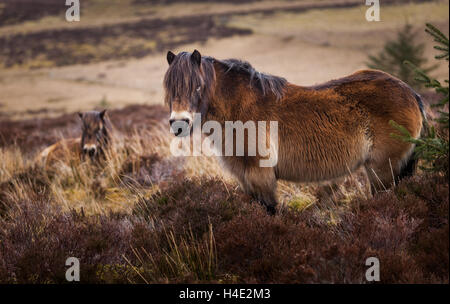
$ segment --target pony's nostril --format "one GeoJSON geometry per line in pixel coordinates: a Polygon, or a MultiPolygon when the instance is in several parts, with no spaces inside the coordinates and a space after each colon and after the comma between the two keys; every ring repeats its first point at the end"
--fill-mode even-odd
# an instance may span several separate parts
{"type": "Polygon", "coordinates": [[[95,155],[96,149],[95,148],[91,148],[89,151],[89,156],[91,156],[91,157],[95,155]]]}
{"type": "Polygon", "coordinates": [[[91,157],[95,156],[95,155],[97,151],[96,147],[92,145],[88,145],[84,147],[83,148],[83,153],[89,155],[91,157]]]}
{"type": "Polygon", "coordinates": [[[188,121],[187,123],[185,119],[182,119],[178,120],[174,120],[170,126],[171,132],[172,133],[176,136],[186,136],[190,133],[189,132],[190,127],[188,121]]]}

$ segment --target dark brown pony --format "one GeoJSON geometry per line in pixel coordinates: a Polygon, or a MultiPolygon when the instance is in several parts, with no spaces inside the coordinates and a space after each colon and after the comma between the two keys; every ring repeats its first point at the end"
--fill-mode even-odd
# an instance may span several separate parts
{"type": "Polygon", "coordinates": [[[373,70],[359,71],[349,76],[318,85],[308,87],[291,84],[283,78],[257,72],[249,63],[234,59],[220,60],[203,56],[196,50],[192,53],[183,52],[176,55],[169,51],[167,55],[169,66],[164,79],[165,101],[170,107],[171,114],[170,123],[182,120],[192,125],[193,112],[201,112],[203,124],[206,120],[216,120],[224,127],[225,121],[278,121],[278,163],[273,167],[260,167],[258,161],[262,156],[238,156],[222,157],[223,162],[239,181],[244,191],[255,197],[273,214],[276,209],[276,181],[280,179],[299,182],[309,182],[333,179],[348,174],[362,166],[366,168],[372,187],[372,191],[389,187],[393,182],[414,172],[416,162],[413,157],[413,145],[394,138],[389,134],[397,131],[388,123],[392,120],[405,127],[413,137],[418,138],[422,130],[422,123],[426,121],[420,96],[403,82],[384,72],[373,70]]]}
{"type": "Polygon", "coordinates": [[[101,111],[90,111],[82,113],[78,113],[82,123],[82,135],[78,138],[73,138],[63,139],[45,149],[38,155],[37,160],[42,163],[47,167],[56,161],[67,159],[81,158],[83,161],[87,157],[91,160],[99,160],[99,158],[103,156],[111,140],[112,126],[106,114],[106,110],[101,111]]]}
{"type": "Polygon", "coordinates": [[[105,114],[106,110],[100,112],[96,111],[91,111],[83,113],[78,113],[78,114],[82,121],[82,129],[81,144],[82,156],[88,156],[93,159],[99,156],[104,155],[105,150],[109,143],[110,139],[111,125],[105,114]]]}

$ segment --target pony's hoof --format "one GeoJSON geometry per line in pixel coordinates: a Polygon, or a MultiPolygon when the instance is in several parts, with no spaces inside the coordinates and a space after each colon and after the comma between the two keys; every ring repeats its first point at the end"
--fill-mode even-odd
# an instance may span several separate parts
{"type": "Polygon", "coordinates": [[[276,214],[276,208],[273,206],[266,206],[266,209],[269,214],[273,216],[274,215],[276,214]]]}

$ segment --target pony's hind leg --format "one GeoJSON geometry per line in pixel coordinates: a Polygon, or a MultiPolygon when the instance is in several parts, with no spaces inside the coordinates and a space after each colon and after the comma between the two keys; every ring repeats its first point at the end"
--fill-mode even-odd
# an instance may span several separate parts
{"type": "Polygon", "coordinates": [[[404,177],[412,175],[414,173],[416,165],[416,161],[412,155],[405,160],[397,158],[388,158],[383,161],[375,162],[368,161],[364,164],[369,180],[372,194],[381,191],[385,191],[390,188],[396,184],[404,177]]]}
{"type": "Polygon", "coordinates": [[[389,165],[380,167],[381,166],[374,166],[369,163],[364,165],[365,167],[370,184],[370,188],[372,195],[376,194],[377,192],[386,191],[392,185],[393,181],[392,173],[390,171],[389,165]]]}
{"type": "Polygon", "coordinates": [[[276,208],[277,204],[276,193],[277,182],[273,168],[251,167],[246,169],[240,181],[243,188],[246,193],[250,195],[257,200],[264,206],[265,206],[268,212],[273,215],[276,213],[276,208]]]}
{"type": "Polygon", "coordinates": [[[418,163],[418,160],[415,153],[412,153],[408,160],[404,166],[401,170],[399,176],[399,180],[403,179],[403,178],[411,176],[416,172],[418,163]]]}

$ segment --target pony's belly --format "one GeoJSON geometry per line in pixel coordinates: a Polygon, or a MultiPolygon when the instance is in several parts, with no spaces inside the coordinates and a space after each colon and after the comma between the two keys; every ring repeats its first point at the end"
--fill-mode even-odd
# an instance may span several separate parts
{"type": "Polygon", "coordinates": [[[302,155],[294,153],[286,154],[281,154],[275,168],[276,178],[296,182],[314,182],[334,179],[349,174],[359,168],[367,159],[369,154],[370,146],[367,142],[362,142],[359,148],[357,148],[352,151],[327,151],[324,155],[317,154],[309,158],[302,157],[302,155]]]}
{"type": "MultiPolygon", "coordinates": [[[[308,165],[306,164],[290,163],[285,165],[279,164],[276,168],[276,177],[283,180],[295,182],[316,182],[334,179],[348,174],[356,168],[354,168],[349,170],[342,166],[333,168],[321,168],[312,164],[308,165]]],[[[360,167],[358,166],[351,166],[354,167],[360,167]]]]}

